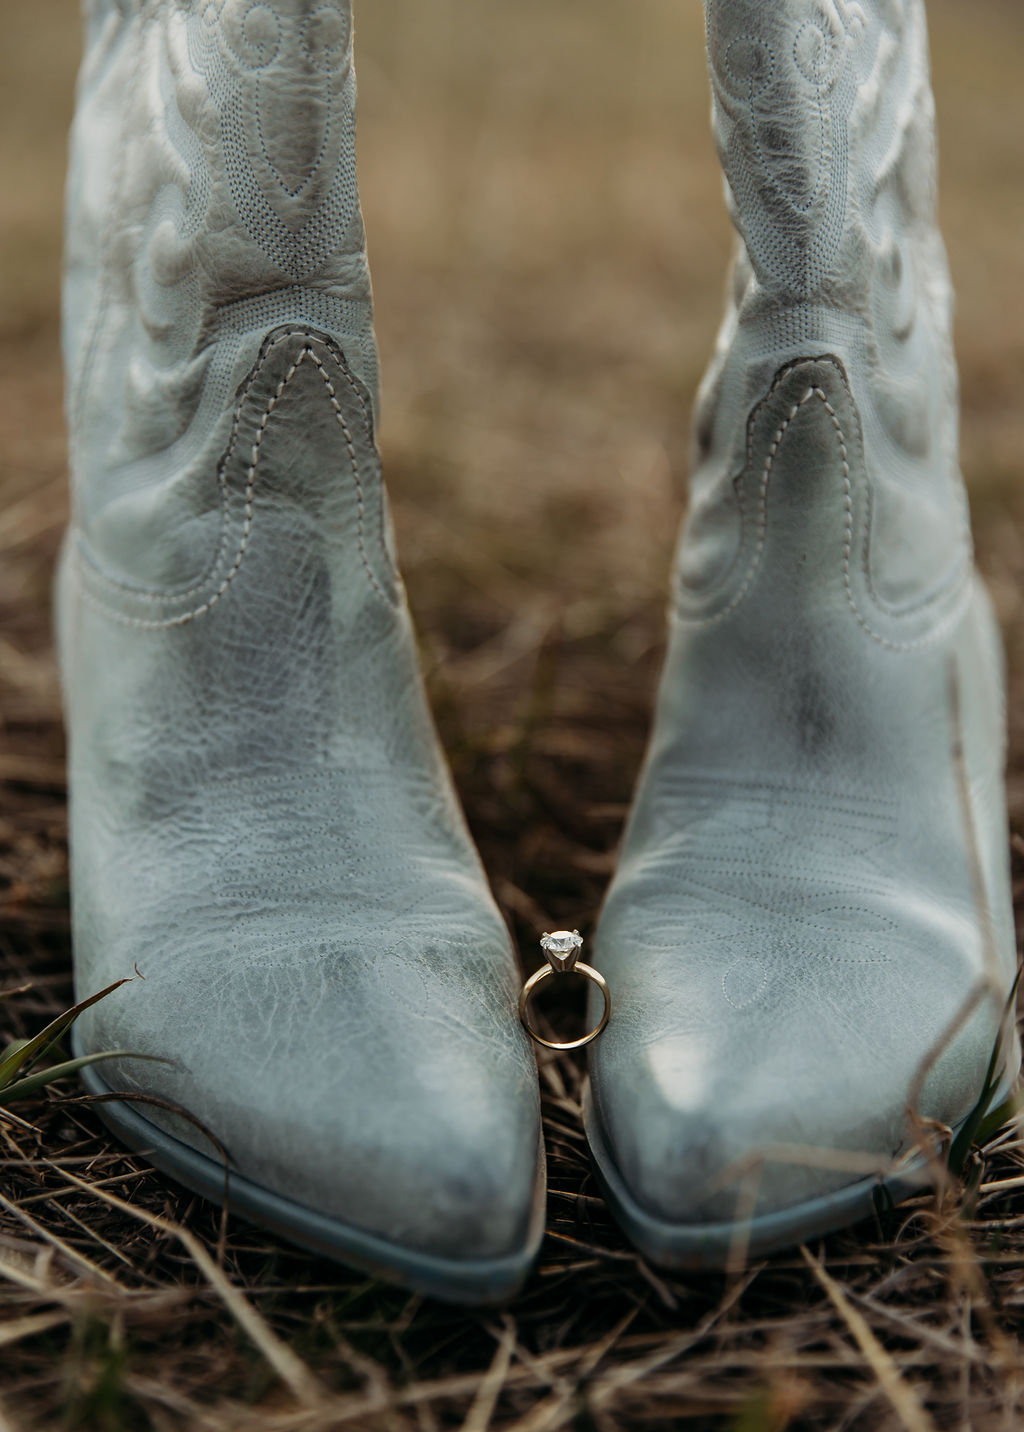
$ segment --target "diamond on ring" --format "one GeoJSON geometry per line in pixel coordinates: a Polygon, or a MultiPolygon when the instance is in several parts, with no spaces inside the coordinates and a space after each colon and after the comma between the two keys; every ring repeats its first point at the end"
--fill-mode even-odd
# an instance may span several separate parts
{"type": "Polygon", "coordinates": [[[559,973],[570,972],[575,965],[583,942],[578,930],[568,931],[561,930],[550,933],[543,933],[540,944],[553,968],[559,973]]]}

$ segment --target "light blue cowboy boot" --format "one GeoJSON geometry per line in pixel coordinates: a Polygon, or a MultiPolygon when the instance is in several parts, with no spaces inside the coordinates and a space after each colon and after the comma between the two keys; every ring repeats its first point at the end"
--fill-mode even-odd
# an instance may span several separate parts
{"type": "MultiPolygon", "coordinates": [[[[59,633],[70,745],[74,942],[80,996],[138,968],[143,976],[90,1010],[77,1027],[80,1053],[115,1047],[172,1058],[173,1065],[124,1061],[88,1075],[89,1088],[144,1092],[180,1104],[211,1129],[231,1154],[231,1206],[299,1243],[447,1298],[479,1301],[505,1297],[523,1280],[541,1236],[543,1183],[536,1065],[514,1011],[518,982],[514,953],[463,822],[424,700],[404,594],[397,574],[375,440],[377,366],[355,165],[355,96],[349,0],[119,0],[90,4],[69,181],[65,345],[74,501],[59,583],[59,633]]],[[[218,1153],[193,1124],[148,1104],[106,1103],[100,1110],[116,1132],[185,1184],[218,1198],[224,1179],[218,1153]]]]}
{"type": "MultiPolygon", "coordinates": [[[[950,337],[951,290],[935,216],[933,110],[921,0],[705,0],[715,135],[740,241],[728,313],[699,399],[691,506],[675,569],[669,648],[654,728],[620,861],[597,934],[595,958],[617,1001],[609,1029],[592,1050],[586,1116],[591,1146],[613,1208],[639,1248],[664,1265],[714,1265],[802,1240],[870,1214],[880,1177],[896,1195],[918,1186],[930,1170],[915,1148],[925,1119],[957,1129],[978,1101],[1015,968],[1003,783],[1004,719],[999,635],[974,569],[957,449],[957,384],[950,337]]],[[[1020,1052],[1014,1037],[1003,1050],[1002,1088],[1016,1075],[1020,1052]]]]}

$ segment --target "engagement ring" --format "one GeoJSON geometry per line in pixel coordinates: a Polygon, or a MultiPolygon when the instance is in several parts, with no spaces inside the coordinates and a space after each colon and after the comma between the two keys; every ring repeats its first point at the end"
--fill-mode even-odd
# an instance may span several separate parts
{"type": "Polygon", "coordinates": [[[601,974],[578,958],[583,941],[577,930],[569,931],[562,930],[542,935],[540,943],[549,963],[537,970],[524,984],[519,999],[519,1016],[525,1028],[534,1041],[547,1048],[562,1051],[583,1047],[596,1038],[606,1026],[611,1012],[611,996],[606,982],[601,974]],[[562,975],[567,973],[579,973],[595,983],[601,991],[604,1003],[602,1015],[596,1026],[581,1038],[565,1042],[547,1040],[535,1030],[529,1021],[528,1002],[535,989],[546,979],[553,975],[562,975]]]}

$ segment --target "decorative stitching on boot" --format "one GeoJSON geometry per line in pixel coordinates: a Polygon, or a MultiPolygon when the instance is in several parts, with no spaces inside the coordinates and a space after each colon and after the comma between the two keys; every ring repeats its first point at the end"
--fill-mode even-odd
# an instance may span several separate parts
{"type": "MultiPolygon", "coordinates": [[[[344,435],[350,458],[357,496],[357,527],[359,551],[364,568],[371,583],[381,597],[387,600],[369,564],[365,544],[364,513],[364,494],[358,471],[358,464],[352,437],[343,416],[333,383],[329,380],[324,364],[309,347],[302,354],[295,367],[307,354],[315,365],[324,383],[337,419],[344,435]]],[[[361,396],[350,382],[365,415],[365,407],[361,396]]]]}
{"type": "Polygon", "coordinates": [[[142,590],[107,573],[90,563],[88,570],[89,579],[98,581],[133,599],[150,602],[166,602],[185,599],[198,593],[207,586],[223,562],[228,545],[230,492],[227,487],[226,472],[236,449],[244,403],[267,361],[278,346],[292,335],[286,334],[268,343],[259,357],[246,382],[242,397],[237,406],[226,450],[218,465],[218,484],[221,494],[222,516],[220,540],[216,554],[193,585],[180,589],[174,588],[156,592],[142,590]]]}
{"type": "MultiPolygon", "coordinates": [[[[909,650],[924,646],[940,639],[961,614],[971,584],[964,582],[960,598],[952,610],[929,632],[918,638],[902,642],[892,641],[874,630],[861,613],[854,594],[851,579],[851,564],[854,537],[853,524],[852,478],[846,438],[837,413],[823,388],[812,384],[791,407],[776,431],[769,447],[759,486],[756,546],[741,586],[732,599],[722,610],[706,617],[693,617],[678,612],[679,619],[692,626],[710,626],[723,620],[737,608],[750,590],[760,568],[767,537],[768,490],[772,471],[780,445],[795,417],[812,398],[818,398],[823,404],[836,433],[842,468],[844,515],[843,582],[847,603],[861,628],[875,641],[888,650],[909,650]]],[[[748,431],[747,452],[749,465],[753,444],[753,428],[748,431]]],[[[788,365],[773,385],[772,392],[793,368],[788,365]]],[[[738,493],[741,519],[743,514],[743,486],[738,493]]],[[[870,588],[870,574],[867,570],[865,555],[865,577],[870,588]]]]}
{"type": "MultiPolygon", "coordinates": [[[[203,603],[190,611],[171,618],[149,620],[130,616],[111,607],[84,588],[82,594],[87,602],[114,619],[142,629],[163,629],[183,625],[205,614],[220,600],[241,568],[250,540],[254,518],[254,496],[260,451],[270,418],[289,383],[307,357],[311,359],[318,372],[345,440],[355,486],[357,505],[357,539],[361,563],[373,588],[384,601],[391,604],[369,563],[365,535],[365,497],[353,438],[339,403],[336,389],[323,363],[308,342],[287,370],[267,402],[258,422],[244,489],[244,521],[237,551],[231,566],[216,591],[203,603]]],[[[245,404],[252,387],[274,349],[295,335],[289,332],[268,345],[252,373],[237,407],[227,450],[220,466],[223,513],[221,539],[217,555],[207,574],[216,570],[223,558],[229,521],[228,505],[230,498],[226,473],[236,447],[245,404]]],[[[88,573],[134,597],[152,601],[173,601],[192,595],[205,584],[206,576],[184,592],[161,593],[141,592],[90,566],[88,573]]],[[[368,424],[366,404],[351,375],[342,367],[342,371],[368,424]]],[[[81,568],[82,555],[76,543],[76,557],[81,568]]]]}
{"type": "Polygon", "coordinates": [[[959,616],[959,605],[929,633],[919,639],[903,642],[894,642],[884,637],[870,626],[859,609],[853,591],[850,576],[853,545],[853,516],[852,485],[848,453],[844,434],[837,414],[824,391],[818,386],[807,391],[791,414],[789,421],[801,407],[814,396],[821,400],[832,422],[838,442],[842,466],[845,519],[843,566],[844,588],[848,605],[865,633],[888,650],[906,650],[925,645],[943,635],[947,625],[959,616]]]}

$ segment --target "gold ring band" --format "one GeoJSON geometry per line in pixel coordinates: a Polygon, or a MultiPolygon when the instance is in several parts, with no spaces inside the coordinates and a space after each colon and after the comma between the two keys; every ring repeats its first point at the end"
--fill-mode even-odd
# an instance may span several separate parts
{"type": "Polygon", "coordinates": [[[524,1027],[533,1040],[543,1047],[557,1051],[566,1051],[581,1048],[597,1038],[608,1023],[611,1011],[611,995],[607,984],[600,972],[577,960],[567,972],[578,972],[596,984],[601,991],[604,1002],[603,1012],[597,1025],[581,1038],[563,1042],[548,1040],[538,1033],[529,1022],[528,1002],[535,989],[548,977],[562,973],[550,964],[542,966],[525,982],[519,997],[519,1017],[524,1027]]]}

